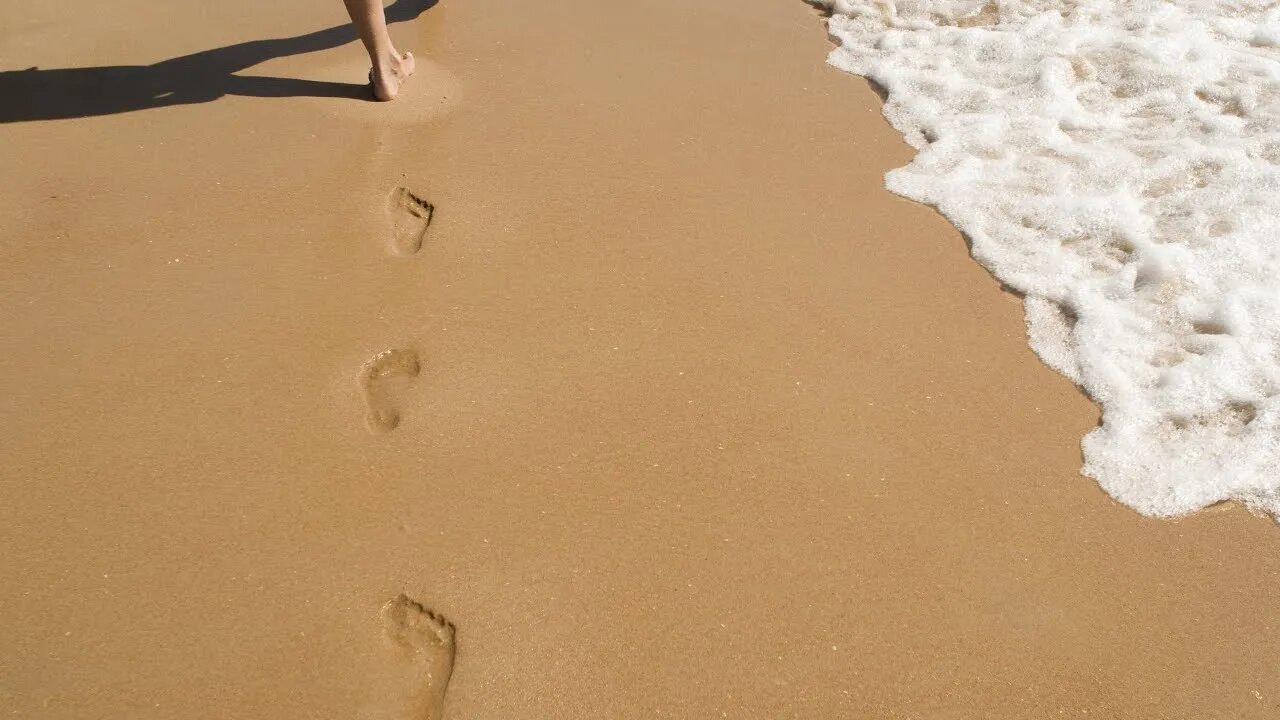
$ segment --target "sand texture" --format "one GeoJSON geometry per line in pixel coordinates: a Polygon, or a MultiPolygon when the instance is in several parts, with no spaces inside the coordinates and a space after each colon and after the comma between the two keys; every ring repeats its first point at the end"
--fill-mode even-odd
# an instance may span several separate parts
{"type": "Polygon", "coordinates": [[[418,75],[391,106],[356,100],[367,68],[338,2],[122,3],[106,8],[75,3],[0,4],[0,303],[0,542],[5,558],[0,605],[0,709],[6,718],[504,720],[508,718],[1277,718],[1280,707],[1280,536],[1274,523],[1226,505],[1175,522],[1139,517],[1080,475],[1080,437],[1098,421],[1096,408],[1027,349],[1020,304],[969,258],[962,237],[935,212],[887,193],[882,174],[911,157],[865,82],[822,63],[830,47],[817,12],[798,0],[503,3],[447,0],[392,28],[398,45],[418,54],[418,75]]]}

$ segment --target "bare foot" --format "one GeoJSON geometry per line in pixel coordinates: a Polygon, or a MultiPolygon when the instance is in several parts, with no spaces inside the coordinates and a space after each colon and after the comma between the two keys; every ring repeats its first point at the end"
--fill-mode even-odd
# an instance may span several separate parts
{"type": "Polygon", "coordinates": [[[375,97],[378,101],[389,101],[396,98],[404,81],[413,74],[415,67],[414,55],[410,52],[399,54],[393,51],[391,55],[375,65],[371,71],[370,76],[375,97]]]}

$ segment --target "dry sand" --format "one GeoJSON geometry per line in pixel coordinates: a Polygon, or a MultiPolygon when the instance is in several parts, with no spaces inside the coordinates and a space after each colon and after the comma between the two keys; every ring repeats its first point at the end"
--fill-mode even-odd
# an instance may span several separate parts
{"type": "MultiPolygon", "coordinates": [[[[1113,502],[1079,471],[1079,439],[1097,420],[1095,407],[1027,350],[1017,299],[1001,292],[941,217],[882,190],[882,173],[909,157],[865,82],[822,64],[829,46],[816,13],[798,0],[504,3],[450,0],[393,29],[399,45],[418,51],[421,72],[394,106],[296,94],[349,95],[366,70],[359,46],[275,42],[177,63],[204,73],[178,92],[151,101],[147,84],[173,67],[112,74],[144,89],[120,100],[171,107],[0,125],[0,295],[4,581],[0,586],[0,712],[26,718],[404,718],[403,673],[383,628],[413,605],[382,606],[403,592],[456,623],[458,647],[444,715],[450,718],[1275,718],[1280,710],[1280,529],[1231,506],[1178,521],[1148,520],[1113,502]],[[244,56],[317,50],[265,61],[243,74],[315,80],[251,85],[261,97],[209,97],[244,56]],[[416,253],[390,210],[400,186],[435,205],[431,227],[416,253]],[[390,363],[362,389],[362,367],[391,348],[390,363]],[[370,407],[399,426],[371,433],[370,407]]],[[[3,69],[127,66],[342,24],[339,2],[8,4],[0,8],[3,69]]],[[[14,111],[13,88],[68,80],[2,77],[9,120],[65,113],[54,88],[14,111]]]]}

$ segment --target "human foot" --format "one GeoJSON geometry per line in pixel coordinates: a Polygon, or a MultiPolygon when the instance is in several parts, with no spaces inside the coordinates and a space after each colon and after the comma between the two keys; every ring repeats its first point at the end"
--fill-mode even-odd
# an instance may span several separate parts
{"type": "Polygon", "coordinates": [[[415,71],[415,60],[411,51],[400,54],[393,51],[390,55],[375,64],[370,73],[370,78],[373,88],[375,98],[380,101],[389,101],[396,98],[403,83],[415,71]]]}

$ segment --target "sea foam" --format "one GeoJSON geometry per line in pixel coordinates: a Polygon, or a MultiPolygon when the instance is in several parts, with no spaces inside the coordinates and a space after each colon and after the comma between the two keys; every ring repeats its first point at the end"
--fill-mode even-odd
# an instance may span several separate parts
{"type": "Polygon", "coordinates": [[[1002,282],[1023,295],[1030,344],[1045,362],[1081,386],[1103,409],[1102,423],[1083,439],[1084,471],[1115,498],[1145,514],[1171,517],[1231,498],[1280,519],[1280,92],[1280,10],[1257,0],[817,0],[830,9],[829,32],[839,44],[828,60],[838,68],[867,77],[888,93],[884,114],[919,152],[909,166],[889,172],[885,182],[891,191],[937,208],[971,239],[973,256],[1002,282]]]}

